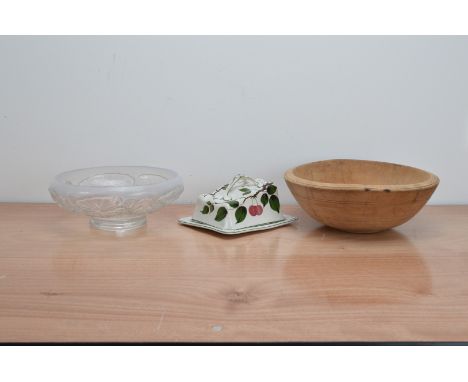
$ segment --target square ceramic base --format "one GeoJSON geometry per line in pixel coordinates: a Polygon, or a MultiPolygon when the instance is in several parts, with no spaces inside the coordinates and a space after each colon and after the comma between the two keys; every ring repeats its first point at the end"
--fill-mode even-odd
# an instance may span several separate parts
{"type": "Polygon", "coordinates": [[[185,225],[201,228],[217,232],[223,234],[229,235],[233,235],[251,232],[270,229],[275,228],[282,226],[287,225],[297,220],[297,218],[289,215],[284,215],[284,219],[279,221],[268,223],[261,224],[238,229],[223,229],[209,225],[210,224],[203,223],[196,220],[192,219],[192,217],[185,217],[178,220],[180,224],[185,225]]]}

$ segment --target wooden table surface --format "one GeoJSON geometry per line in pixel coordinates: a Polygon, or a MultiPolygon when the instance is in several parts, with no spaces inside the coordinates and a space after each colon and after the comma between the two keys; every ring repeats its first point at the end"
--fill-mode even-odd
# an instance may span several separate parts
{"type": "Polygon", "coordinates": [[[192,206],[171,206],[150,215],[147,228],[120,237],[90,228],[85,217],[75,216],[51,204],[4,204],[0,205],[0,342],[113,341],[150,342],[165,341],[468,341],[468,206],[425,207],[414,219],[399,228],[376,234],[348,234],[320,226],[297,207],[284,207],[285,212],[298,216],[300,221],[274,230],[235,236],[225,236],[177,224],[176,218],[191,215],[192,206]]]}

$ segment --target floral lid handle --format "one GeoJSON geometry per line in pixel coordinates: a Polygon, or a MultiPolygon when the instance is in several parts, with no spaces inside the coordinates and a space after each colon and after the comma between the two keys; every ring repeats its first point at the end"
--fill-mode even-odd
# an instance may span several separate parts
{"type": "Polygon", "coordinates": [[[246,186],[252,185],[253,186],[257,186],[257,181],[253,178],[238,174],[240,175],[236,175],[233,179],[228,185],[226,189],[226,194],[227,196],[230,192],[246,186]]]}

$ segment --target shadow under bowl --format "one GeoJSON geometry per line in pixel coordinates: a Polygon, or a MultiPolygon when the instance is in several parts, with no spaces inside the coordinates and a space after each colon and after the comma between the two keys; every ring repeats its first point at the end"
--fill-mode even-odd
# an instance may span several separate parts
{"type": "Polygon", "coordinates": [[[429,199],[439,184],[438,177],[428,172],[412,167],[392,163],[361,160],[335,159],[308,163],[288,170],[285,174],[285,180],[293,195],[300,205],[311,217],[328,226],[348,232],[365,233],[370,233],[382,231],[403,224],[417,214],[429,199]]]}

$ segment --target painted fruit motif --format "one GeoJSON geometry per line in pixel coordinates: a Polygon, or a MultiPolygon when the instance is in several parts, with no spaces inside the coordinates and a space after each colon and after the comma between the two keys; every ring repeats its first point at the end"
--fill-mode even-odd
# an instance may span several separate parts
{"type": "Polygon", "coordinates": [[[252,216],[256,216],[257,214],[257,206],[255,205],[253,205],[249,207],[249,214],[252,216]]]}
{"type": "MultiPolygon", "coordinates": [[[[243,201],[241,202],[234,200],[226,201],[229,210],[235,210],[234,215],[237,223],[244,221],[248,214],[253,217],[262,215],[265,207],[269,206],[273,211],[280,212],[280,203],[276,194],[277,188],[273,183],[266,183],[258,190],[254,192],[247,187],[239,189],[244,197],[243,201]],[[252,203],[248,208],[245,206],[246,202],[252,203]],[[260,203],[258,203],[258,198],[260,198],[260,203]]],[[[216,203],[207,202],[200,212],[203,214],[210,214],[216,211],[214,220],[221,221],[227,216],[228,210],[223,206],[216,209],[216,203]]],[[[227,184],[219,189],[225,191],[228,186],[227,184]]]]}

